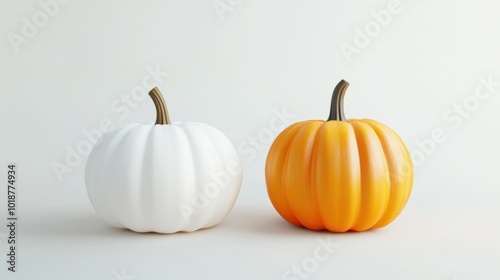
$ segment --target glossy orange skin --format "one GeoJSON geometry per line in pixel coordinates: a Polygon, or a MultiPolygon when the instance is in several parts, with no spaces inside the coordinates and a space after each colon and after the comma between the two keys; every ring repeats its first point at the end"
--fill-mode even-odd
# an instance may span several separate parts
{"type": "Polygon", "coordinates": [[[267,158],[265,171],[268,194],[273,205],[280,215],[288,222],[314,230],[328,230],[333,232],[358,231],[384,227],[393,221],[403,209],[411,193],[413,182],[413,164],[407,148],[398,135],[390,128],[376,121],[367,119],[351,119],[347,121],[329,121],[313,120],[296,123],[285,129],[277,138],[271,147],[267,158]]]}

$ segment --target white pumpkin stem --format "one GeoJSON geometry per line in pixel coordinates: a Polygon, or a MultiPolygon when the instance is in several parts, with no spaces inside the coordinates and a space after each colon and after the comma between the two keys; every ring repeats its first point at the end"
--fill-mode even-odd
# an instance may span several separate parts
{"type": "Polygon", "coordinates": [[[166,125],[171,124],[166,104],[162,95],[160,91],[157,87],[154,87],[149,93],[149,95],[152,99],[154,103],[156,110],[156,120],[155,125],[166,125]]]}
{"type": "Polygon", "coordinates": [[[346,91],[349,86],[349,83],[344,80],[341,80],[336,86],[333,92],[332,97],[331,105],[330,114],[327,120],[328,121],[334,120],[337,121],[347,121],[347,120],[344,114],[344,110],[343,106],[344,100],[344,96],[346,91]]]}

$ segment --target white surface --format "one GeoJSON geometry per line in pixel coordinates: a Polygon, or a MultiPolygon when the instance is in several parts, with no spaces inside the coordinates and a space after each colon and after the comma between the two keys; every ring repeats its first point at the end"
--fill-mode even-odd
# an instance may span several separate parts
{"type": "MultiPolygon", "coordinates": [[[[16,53],[9,43],[8,32],[21,33],[24,17],[30,18],[41,9],[37,1],[1,1],[0,90],[1,163],[17,162],[19,170],[19,274],[7,273],[6,263],[0,264],[0,279],[120,279],[122,271],[139,279],[279,279],[293,266],[312,256],[321,238],[332,237],[339,246],[307,279],[500,279],[500,250],[499,129],[500,86],[490,94],[482,86],[477,104],[473,96],[482,76],[500,80],[498,1],[401,1],[402,10],[348,62],[340,47],[343,42],[353,44],[357,28],[364,29],[374,17],[369,12],[387,9],[388,1],[243,1],[220,19],[210,0],[202,1],[146,1],[136,2],[106,1],[96,2],[70,1],[16,53]],[[86,139],[83,132],[97,129],[104,119],[115,123],[154,122],[154,104],[149,99],[131,100],[132,89],[143,84],[144,79],[157,83],[164,93],[172,120],[204,122],[222,130],[240,151],[244,169],[242,189],[232,214],[218,226],[198,232],[172,235],[138,234],[114,229],[104,224],[93,210],[85,190],[83,176],[85,157],[59,180],[52,169],[53,162],[65,163],[67,148],[74,149],[86,139]],[[387,228],[363,233],[333,234],[312,232],[287,225],[270,206],[265,189],[264,162],[271,138],[286,125],[299,120],[327,118],[331,91],[341,77],[351,83],[345,99],[346,117],[368,117],[386,124],[399,133],[416,157],[414,192],[403,214],[387,228]],[[459,105],[464,103],[471,109],[460,113],[459,105]],[[157,67],[166,74],[152,74],[157,67]],[[294,117],[286,118],[283,109],[294,117]],[[436,141],[426,141],[434,134],[436,141]]],[[[6,209],[6,192],[0,190],[0,209],[6,209]]],[[[5,239],[1,239],[0,254],[6,255],[5,239]]]]}

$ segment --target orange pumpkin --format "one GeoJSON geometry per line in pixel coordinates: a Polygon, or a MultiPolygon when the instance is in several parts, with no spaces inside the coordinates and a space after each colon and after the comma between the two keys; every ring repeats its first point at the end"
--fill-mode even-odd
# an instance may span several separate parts
{"type": "Polygon", "coordinates": [[[335,88],[332,99],[330,115],[327,121],[321,120],[311,120],[296,123],[285,129],[277,138],[271,147],[267,158],[265,171],[268,195],[277,212],[289,223],[315,230],[327,230],[335,232],[344,232],[349,230],[360,231],[387,226],[398,216],[406,204],[412,190],[413,178],[413,166],[410,154],[402,140],[393,130],[381,123],[368,119],[346,119],[343,110],[343,98],[349,84],[342,79],[335,88]]]}

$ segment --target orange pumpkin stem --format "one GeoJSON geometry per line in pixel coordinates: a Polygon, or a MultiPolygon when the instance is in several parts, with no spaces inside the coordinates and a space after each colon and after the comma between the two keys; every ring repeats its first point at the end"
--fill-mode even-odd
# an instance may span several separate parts
{"type": "Polygon", "coordinates": [[[160,91],[157,87],[154,87],[149,93],[149,95],[152,99],[154,103],[156,110],[156,120],[155,125],[166,125],[171,124],[166,104],[162,95],[160,91]]]}
{"type": "Polygon", "coordinates": [[[331,103],[330,114],[327,120],[328,121],[333,121],[331,120],[340,121],[347,121],[347,120],[344,114],[343,101],[344,103],[344,96],[346,91],[349,86],[349,83],[342,79],[336,86],[333,92],[332,97],[331,103]]]}

